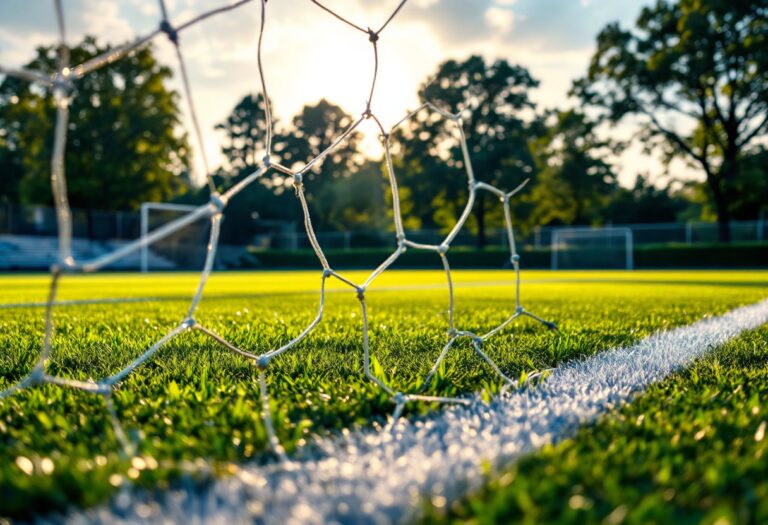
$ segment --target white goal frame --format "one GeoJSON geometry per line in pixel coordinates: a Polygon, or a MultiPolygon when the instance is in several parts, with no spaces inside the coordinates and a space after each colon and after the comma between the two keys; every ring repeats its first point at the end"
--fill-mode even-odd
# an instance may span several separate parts
{"type": "MultiPolygon", "coordinates": [[[[173,211],[184,212],[190,212],[195,210],[200,206],[154,202],[143,202],[140,208],[140,234],[141,238],[145,238],[149,233],[149,214],[151,210],[173,211]]],[[[149,273],[149,244],[142,244],[140,261],[141,267],[140,269],[142,273],[149,273]]]]}
{"type": "Polygon", "coordinates": [[[590,227],[578,228],[557,228],[552,232],[551,247],[551,270],[560,270],[558,257],[560,249],[561,238],[565,235],[572,236],[576,235],[586,238],[602,237],[608,235],[619,236],[623,235],[625,240],[625,270],[630,271],[634,270],[634,256],[633,233],[630,227],[608,227],[594,228],[590,227]]]}

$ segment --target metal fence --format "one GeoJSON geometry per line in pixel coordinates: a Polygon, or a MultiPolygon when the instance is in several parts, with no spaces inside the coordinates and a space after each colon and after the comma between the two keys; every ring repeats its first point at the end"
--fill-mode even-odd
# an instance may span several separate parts
{"type": "MultiPolygon", "coordinates": [[[[716,243],[719,239],[718,223],[708,222],[687,222],[682,223],[626,224],[594,227],[588,226],[567,226],[568,230],[590,230],[599,231],[619,227],[629,229],[632,233],[634,245],[673,244],[681,244],[690,245],[716,243]]],[[[389,246],[395,241],[393,232],[377,230],[353,230],[340,232],[318,232],[317,236],[322,246],[331,249],[348,250],[389,246]]],[[[257,238],[255,244],[260,247],[292,250],[309,249],[310,245],[303,232],[296,231],[277,234],[265,234],[257,238]]],[[[757,221],[732,221],[730,228],[733,242],[768,242],[768,221],[757,221]]],[[[565,227],[559,226],[535,227],[529,235],[516,231],[517,243],[526,248],[545,249],[551,247],[553,235],[565,227]]],[[[413,230],[407,232],[408,238],[424,244],[439,244],[446,235],[439,230],[413,230]]],[[[507,242],[506,231],[494,228],[486,230],[486,247],[506,246],[507,242]]],[[[452,246],[474,247],[478,245],[478,235],[468,231],[459,234],[452,246]]]]}
{"type": "MultiPolygon", "coordinates": [[[[719,225],[714,222],[705,222],[692,221],[677,223],[623,224],[611,225],[631,229],[634,245],[663,244],[682,244],[689,245],[715,243],[719,241],[719,225]]],[[[730,225],[731,238],[733,242],[761,242],[768,241],[768,226],[765,220],[755,221],[732,221],[730,225]]],[[[553,234],[562,227],[539,227],[534,230],[532,241],[534,247],[539,248],[550,247],[553,234]]],[[[585,229],[600,229],[604,227],[581,227],[585,229]]]]}

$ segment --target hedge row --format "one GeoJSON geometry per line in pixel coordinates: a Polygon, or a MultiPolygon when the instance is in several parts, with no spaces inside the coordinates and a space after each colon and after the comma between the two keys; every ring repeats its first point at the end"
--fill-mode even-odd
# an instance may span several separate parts
{"type": "MultiPolygon", "coordinates": [[[[749,244],[676,245],[658,245],[636,246],[634,252],[635,269],[695,268],[768,268],[768,243],[760,244],[749,244]]],[[[289,251],[285,250],[252,250],[245,266],[257,268],[283,268],[287,269],[320,268],[320,263],[312,250],[289,251]]],[[[502,248],[473,249],[457,248],[448,252],[451,268],[505,268],[510,266],[509,252],[502,248]]],[[[380,264],[392,253],[391,249],[372,248],[347,251],[341,250],[329,250],[325,252],[331,266],[338,269],[373,268],[380,264]]],[[[410,249],[394,263],[393,268],[442,268],[439,257],[433,252],[410,249]]],[[[524,268],[551,268],[551,253],[549,249],[525,250],[521,255],[521,263],[524,268]]]]}

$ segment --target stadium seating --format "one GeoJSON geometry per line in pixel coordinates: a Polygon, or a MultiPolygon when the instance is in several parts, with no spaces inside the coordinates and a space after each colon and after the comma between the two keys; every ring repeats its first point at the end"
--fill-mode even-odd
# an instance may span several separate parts
{"type": "MultiPolygon", "coordinates": [[[[15,270],[48,270],[57,255],[58,239],[54,237],[24,236],[17,235],[0,235],[0,271],[15,270]]],[[[94,258],[113,251],[130,242],[121,240],[93,241],[86,239],[73,239],[73,252],[76,259],[82,261],[94,258]]],[[[140,252],[138,251],[116,261],[106,268],[113,270],[137,270],[140,266],[140,252]]],[[[171,270],[176,269],[176,265],[170,260],[159,255],[150,250],[150,267],[156,270],[171,270]]]]}

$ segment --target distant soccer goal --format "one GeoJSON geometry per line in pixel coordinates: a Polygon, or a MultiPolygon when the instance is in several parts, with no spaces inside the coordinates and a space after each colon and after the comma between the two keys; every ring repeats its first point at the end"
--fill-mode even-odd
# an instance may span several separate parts
{"type": "MultiPolygon", "coordinates": [[[[206,253],[205,239],[210,227],[209,220],[201,219],[193,222],[185,227],[166,236],[160,241],[151,244],[145,244],[141,246],[140,268],[142,272],[166,270],[179,270],[197,268],[202,266],[206,253]]],[[[140,230],[141,238],[146,238],[151,231],[170,223],[174,220],[195,211],[198,206],[168,203],[146,202],[141,204],[140,213],[140,230]]]]}
{"type": "Polygon", "coordinates": [[[632,270],[634,266],[632,229],[617,227],[607,227],[605,228],[566,228],[555,230],[552,235],[551,254],[551,268],[555,270],[578,269],[617,269],[632,270]]]}

